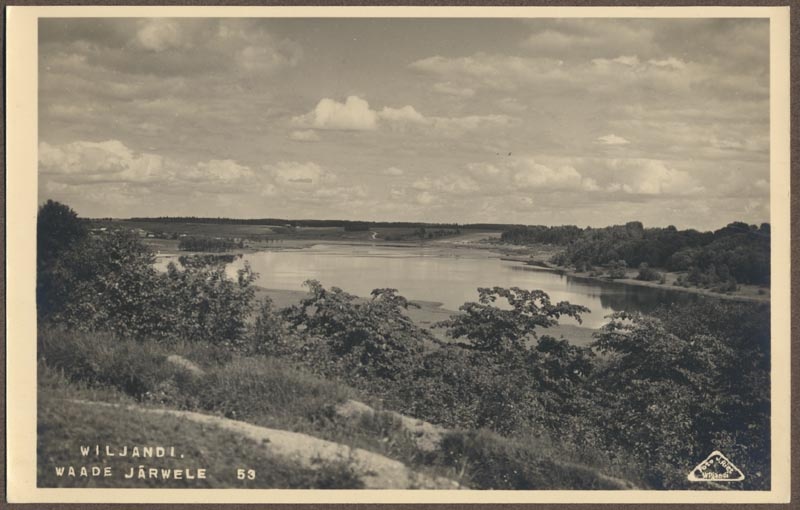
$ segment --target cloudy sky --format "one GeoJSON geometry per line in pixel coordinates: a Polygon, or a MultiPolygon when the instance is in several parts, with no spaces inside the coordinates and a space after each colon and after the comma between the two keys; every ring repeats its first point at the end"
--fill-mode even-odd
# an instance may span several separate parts
{"type": "Polygon", "coordinates": [[[41,19],[39,29],[39,198],[64,201],[85,217],[174,215],[306,218],[601,225],[640,220],[649,226],[716,228],[734,220],[761,222],[769,219],[769,29],[768,20],[527,19],[41,19]]]}

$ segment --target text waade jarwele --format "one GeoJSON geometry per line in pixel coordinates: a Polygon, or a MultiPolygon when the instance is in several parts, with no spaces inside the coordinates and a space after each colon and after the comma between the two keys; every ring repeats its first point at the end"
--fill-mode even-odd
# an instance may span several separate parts
{"type": "MultiPolygon", "coordinates": [[[[85,459],[93,458],[146,459],[166,459],[170,458],[181,459],[185,456],[177,453],[174,446],[160,446],[138,445],[134,446],[88,445],[79,445],[80,455],[85,459]]],[[[142,465],[125,467],[122,473],[124,478],[129,479],[200,480],[207,479],[207,468],[160,468],[142,465]]],[[[55,466],[56,477],[80,478],[95,477],[109,478],[115,475],[111,466],[88,465],[78,466],[64,465],[66,466],[55,466]]]]}

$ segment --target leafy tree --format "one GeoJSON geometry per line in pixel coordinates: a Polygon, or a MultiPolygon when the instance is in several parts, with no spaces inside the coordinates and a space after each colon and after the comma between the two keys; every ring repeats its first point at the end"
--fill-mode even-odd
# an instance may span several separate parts
{"type": "Polygon", "coordinates": [[[639,272],[636,278],[637,280],[648,281],[653,281],[660,280],[664,277],[661,273],[649,267],[648,263],[642,262],[639,267],[639,272]]]}
{"type": "Polygon", "coordinates": [[[588,308],[563,301],[553,304],[547,294],[540,290],[525,290],[518,287],[506,288],[478,288],[479,302],[467,302],[458,309],[463,312],[435,325],[447,328],[447,335],[455,339],[466,338],[471,342],[465,346],[476,350],[493,353],[523,349],[528,341],[537,337],[536,329],[555,326],[561,316],[570,316],[581,322],[580,314],[589,312],[588,308]],[[504,298],[512,308],[504,309],[494,305],[498,298],[504,298]]]}
{"type": "Polygon", "coordinates": [[[610,322],[604,326],[593,345],[599,351],[610,356],[609,364],[595,376],[597,398],[607,411],[608,437],[617,446],[631,453],[643,462],[651,463],[653,470],[651,482],[659,486],[677,483],[674,477],[675,465],[691,469],[683,465],[703,454],[697,439],[696,421],[701,414],[715,408],[718,392],[716,363],[726,347],[718,338],[708,335],[681,337],[671,333],[659,319],[620,311],[612,315],[610,322]]]}
{"type": "Polygon", "coordinates": [[[58,202],[49,200],[39,208],[37,218],[37,281],[36,285],[38,314],[42,317],[48,317],[61,310],[67,300],[66,289],[63,285],[63,274],[65,270],[58,261],[68,250],[85,241],[88,231],[85,225],[78,217],[77,213],[67,206],[58,202]]]}
{"type": "MultiPolygon", "coordinates": [[[[254,308],[253,300],[255,293],[253,285],[258,276],[245,261],[244,268],[237,271],[237,278],[233,280],[227,277],[224,263],[205,264],[201,263],[190,264],[182,270],[172,262],[168,267],[165,277],[166,291],[163,295],[171,301],[163,305],[171,313],[166,328],[170,336],[196,341],[203,340],[216,344],[229,345],[240,343],[247,329],[247,321],[254,308]]],[[[199,259],[202,262],[209,259],[199,259]]]]}
{"type": "MultiPolygon", "coordinates": [[[[70,243],[45,241],[41,246],[57,246],[40,276],[39,290],[49,290],[39,295],[46,306],[40,308],[39,320],[52,322],[69,329],[85,331],[106,331],[121,337],[167,339],[204,340],[212,343],[231,344],[242,340],[253,305],[254,290],[251,285],[257,277],[247,265],[240,271],[235,281],[227,277],[224,268],[225,260],[211,257],[183,258],[185,265],[183,271],[172,263],[165,275],[154,268],[154,254],[135,236],[125,231],[112,231],[98,236],[85,236],[70,243]]],[[[51,225],[70,224],[77,219],[66,206],[46,204],[42,217],[43,227],[39,234],[54,232],[51,225]]],[[[56,230],[54,236],[59,237],[61,232],[56,230]]]]}
{"type": "Polygon", "coordinates": [[[741,303],[705,300],[691,305],[675,305],[658,310],[655,314],[671,332],[680,337],[703,335],[718,337],[726,347],[714,360],[717,370],[717,396],[712,402],[716,406],[707,406],[697,427],[700,442],[710,448],[736,455],[736,465],[750,474],[748,481],[752,488],[761,486],[769,479],[770,403],[770,304],[741,303]]]}
{"type": "Polygon", "coordinates": [[[612,279],[620,279],[626,277],[626,272],[625,272],[627,265],[624,260],[621,259],[616,261],[612,262],[608,265],[608,277],[612,279]]]}
{"type": "MultiPolygon", "coordinates": [[[[650,484],[661,487],[684,487],[686,471],[711,451],[732,445],[733,437],[745,442],[750,450],[738,449],[737,465],[746,465],[755,473],[763,473],[768,467],[769,401],[768,388],[768,353],[763,352],[763,331],[736,332],[738,324],[747,324],[746,329],[763,328],[766,318],[739,305],[712,303],[675,307],[663,310],[652,316],[622,312],[616,313],[597,335],[593,347],[603,354],[607,361],[588,379],[596,406],[591,409],[598,423],[605,423],[604,437],[611,447],[630,453],[648,468],[650,484]]],[[[756,488],[765,482],[762,478],[751,482],[756,488]]]]}
{"type": "Polygon", "coordinates": [[[83,241],[87,236],[88,231],[85,225],[78,217],[77,213],[68,206],[49,199],[45,204],[39,207],[37,219],[37,260],[40,266],[45,266],[53,262],[62,253],[79,242],[83,241]]]}
{"type": "Polygon", "coordinates": [[[149,336],[159,338],[167,335],[166,329],[170,319],[168,312],[174,301],[167,295],[160,276],[153,266],[154,258],[152,252],[135,237],[125,232],[112,232],[102,236],[94,236],[68,250],[59,258],[55,280],[63,292],[64,299],[59,311],[48,317],[43,317],[68,328],[86,331],[105,330],[120,336],[140,338],[149,336]]]}
{"type": "Polygon", "coordinates": [[[310,280],[304,283],[309,289],[309,295],[298,304],[285,310],[284,315],[291,329],[323,338],[332,355],[355,375],[373,374],[380,378],[392,379],[422,350],[424,341],[431,339],[430,334],[416,326],[404,311],[414,305],[398,294],[396,289],[373,289],[370,300],[363,300],[336,287],[325,289],[318,281],[310,280]]]}

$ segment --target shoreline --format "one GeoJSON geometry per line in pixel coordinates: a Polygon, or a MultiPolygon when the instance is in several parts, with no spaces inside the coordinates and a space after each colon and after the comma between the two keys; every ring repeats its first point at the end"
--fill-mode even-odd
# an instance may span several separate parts
{"type": "Polygon", "coordinates": [[[685,287],[672,284],[680,273],[662,271],[667,278],[667,283],[663,284],[656,282],[635,279],[636,269],[628,269],[626,278],[610,279],[605,276],[592,276],[586,272],[581,273],[566,267],[553,265],[538,257],[534,259],[521,255],[509,253],[507,246],[485,243],[474,240],[474,234],[469,234],[472,238],[471,242],[458,242],[460,238],[444,239],[421,243],[383,242],[353,240],[341,241],[337,240],[307,239],[286,240],[272,245],[254,246],[216,253],[181,251],[177,249],[177,243],[152,243],[150,247],[157,248],[156,258],[177,257],[183,255],[223,254],[232,255],[252,254],[264,251],[295,251],[304,250],[320,244],[342,246],[391,248],[409,249],[424,248],[439,251],[443,255],[459,256],[469,252],[490,258],[497,258],[502,261],[517,262],[532,270],[552,272],[580,280],[638,287],[646,287],[671,292],[681,292],[733,301],[756,303],[771,303],[769,288],[766,294],[757,294],[760,287],[740,283],[740,289],[734,293],[722,293],[698,287],[685,287]]]}
{"type": "MultiPolygon", "coordinates": [[[[753,295],[738,293],[725,294],[708,289],[696,287],[686,287],[674,285],[669,283],[663,284],[657,282],[634,279],[630,274],[635,274],[635,270],[630,271],[626,278],[612,279],[605,276],[592,276],[586,272],[582,273],[563,266],[558,266],[539,261],[505,255],[500,258],[505,261],[519,262],[535,271],[545,271],[552,272],[578,279],[590,281],[599,281],[604,283],[642,287],[646,287],[668,291],[682,292],[728,300],[759,303],[770,303],[771,299],[769,293],[762,295],[753,295]]],[[[672,282],[679,273],[664,272],[668,277],[672,282]]],[[[757,289],[760,287],[744,284],[739,285],[749,289],[757,289]]]]}

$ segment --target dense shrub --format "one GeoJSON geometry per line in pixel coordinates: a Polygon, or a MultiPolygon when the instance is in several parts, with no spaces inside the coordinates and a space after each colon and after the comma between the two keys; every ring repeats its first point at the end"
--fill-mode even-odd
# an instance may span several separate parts
{"type": "Polygon", "coordinates": [[[349,232],[368,231],[371,227],[371,223],[361,222],[349,222],[344,225],[344,231],[349,232]]]}
{"type": "Polygon", "coordinates": [[[388,389],[387,397],[410,414],[453,426],[484,428],[506,434],[534,427],[557,427],[563,413],[573,408],[582,382],[592,370],[592,352],[546,335],[539,337],[537,330],[553,326],[562,315],[578,318],[586,308],[564,302],[552,304],[547,293],[511,288],[479,289],[480,302],[463,304],[461,313],[438,325],[448,328],[447,334],[456,339],[465,338],[470,342],[447,345],[424,355],[388,389]],[[499,297],[506,300],[510,309],[496,302],[499,297]]]}
{"type": "Polygon", "coordinates": [[[663,279],[663,275],[659,272],[651,268],[648,264],[643,262],[639,267],[639,272],[635,279],[645,281],[657,281],[663,279]]]}
{"type": "Polygon", "coordinates": [[[768,313],[753,306],[715,303],[697,305],[667,308],[650,317],[638,314],[616,313],[598,335],[594,347],[605,354],[607,361],[590,379],[595,406],[589,410],[596,414],[595,421],[607,424],[603,430],[607,447],[627,452],[648,468],[648,483],[658,487],[685,487],[685,473],[712,451],[732,444],[734,437],[748,446],[734,462],[738,465],[749,465],[759,475],[744,482],[751,488],[763,487],[769,463],[769,344],[768,313]],[[741,324],[747,331],[737,331],[741,324]]]}
{"type": "Polygon", "coordinates": [[[265,296],[259,304],[256,317],[245,352],[252,354],[280,356],[289,355],[298,350],[300,341],[290,332],[286,322],[274,306],[272,300],[265,296]]]}
{"type": "Polygon", "coordinates": [[[370,300],[362,300],[335,287],[326,290],[318,281],[306,281],[310,293],[300,303],[285,310],[284,316],[292,330],[320,337],[331,353],[338,361],[338,365],[352,377],[375,376],[384,379],[392,379],[422,351],[424,341],[430,339],[430,334],[418,327],[404,312],[412,304],[393,289],[373,289],[370,300]]]}
{"type": "Polygon", "coordinates": [[[705,269],[695,266],[691,266],[687,274],[681,278],[681,283],[689,284],[704,288],[708,288],[720,292],[736,291],[738,287],[736,280],[731,274],[727,266],[723,264],[717,268],[713,263],[705,269]]]}
{"type": "Polygon", "coordinates": [[[48,313],[43,313],[42,318],[67,327],[87,331],[106,330],[125,337],[160,336],[170,303],[161,284],[159,275],[153,266],[154,256],[137,238],[126,232],[112,232],[102,236],[92,236],[64,251],[47,277],[60,292],[43,298],[54,304],[48,313]]]}
{"type": "Polygon", "coordinates": [[[87,236],[76,214],[67,207],[54,202],[47,202],[40,210],[38,235],[41,239],[37,259],[37,297],[39,319],[65,328],[86,331],[105,331],[123,338],[153,338],[169,340],[207,340],[212,343],[239,345],[244,338],[248,319],[253,310],[253,283],[257,277],[246,264],[234,281],[227,277],[224,266],[228,259],[215,256],[181,257],[181,269],[171,263],[166,273],[159,273],[154,267],[154,254],[140,240],[129,232],[113,231],[97,235],[87,236]]]}
{"type": "Polygon", "coordinates": [[[624,259],[618,259],[620,260],[613,261],[608,264],[608,272],[607,276],[611,279],[620,279],[626,277],[626,271],[627,265],[624,259]]]}
{"type": "Polygon", "coordinates": [[[182,270],[171,263],[160,283],[164,290],[163,296],[169,300],[162,305],[169,311],[168,318],[162,323],[163,333],[171,337],[198,341],[203,340],[213,343],[236,345],[243,343],[247,327],[247,322],[254,308],[253,300],[255,295],[253,284],[257,277],[251,270],[247,263],[238,271],[236,281],[228,278],[223,264],[190,264],[182,270]]]}

